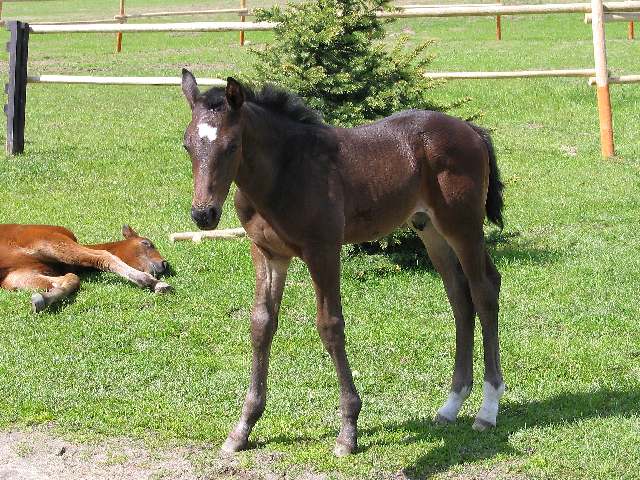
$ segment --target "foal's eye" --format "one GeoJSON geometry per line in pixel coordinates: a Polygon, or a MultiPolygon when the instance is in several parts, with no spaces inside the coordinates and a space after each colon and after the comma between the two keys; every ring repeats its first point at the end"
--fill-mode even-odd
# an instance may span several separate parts
{"type": "Polygon", "coordinates": [[[188,150],[189,150],[187,145],[185,144],[182,145],[184,149],[188,152],[188,150]]]}
{"type": "Polygon", "coordinates": [[[141,243],[142,245],[149,248],[153,248],[153,244],[148,240],[144,239],[146,240],[142,240],[141,243]]]}
{"type": "Polygon", "coordinates": [[[227,148],[228,153],[233,153],[238,149],[238,145],[234,143],[231,143],[227,148]]]}

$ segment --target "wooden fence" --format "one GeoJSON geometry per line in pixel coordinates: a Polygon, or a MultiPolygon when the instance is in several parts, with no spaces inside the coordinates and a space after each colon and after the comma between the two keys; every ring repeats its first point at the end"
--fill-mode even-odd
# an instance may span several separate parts
{"type": "MultiPolygon", "coordinates": [[[[120,23],[126,23],[129,18],[148,18],[183,16],[190,16],[228,14],[235,14],[240,15],[240,22],[244,22],[249,11],[247,7],[246,0],[240,0],[240,4],[239,8],[231,9],[208,9],[192,10],[170,11],[143,12],[137,13],[127,13],[126,10],[125,0],[119,0],[120,4],[119,13],[113,18],[120,23]]],[[[122,31],[118,31],[116,39],[116,52],[121,52],[122,48],[122,31]]],[[[245,42],[245,30],[239,30],[239,42],[242,47],[245,42]]]]}
{"type": "MultiPolygon", "coordinates": [[[[379,12],[381,17],[435,17],[480,16],[567,13],[591,13],[594,49],[595,69],[536,70],[504,72],[426,72],[425,76],[431,78],[466,79],[560,77],[589,77],[589,83],[597,86],[602,148],[603,156],[608,157],[614,154],[609,89],[609,83],[631,83],[640,82],[640,75],[625,75],[611,79],[608,74],[605,50],[603,22],[607,19],[604,11],[609,15],[622,15],[626,12],[640,12],[640,1],[610,2],[603,5],[601,0],[593,0],[589,3],[523,5],[509,5],[493,4],[489,5],[437,6],[426,8],[407,7],[395,12],[379,12]]],[[[60,75],[41,75],[27,76],[28,46],[29,34],[69,33],[158,32],[177,32],[265,31],[274,29],[277,24],[266,22],[205,22],[150,24],[105,24],[29,25],[21,22],[11,21],[8,26],[12,36],[8,46],[10,54],[9,81],[6,90],[9,95],[8,103],[5,107],[8,122],[6,150],[8,154],[22,153],[24,149],[24,113],[26,102],[26,83],[76,83],[132,85],[177,85],[180,79],[173,77],[103,77],[60,75]]],[[[204,85],[222,85],[225,81],[217,79],[198,79],[204,85]]]]}

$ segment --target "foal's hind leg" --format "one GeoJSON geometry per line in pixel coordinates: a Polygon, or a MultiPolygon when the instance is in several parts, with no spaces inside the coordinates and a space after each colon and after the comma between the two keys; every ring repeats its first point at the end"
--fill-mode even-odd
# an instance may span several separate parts
{"type": "Polygon", "coordinates": [[[69,273],[60,277],[46,277],[51,282],[51,288],[44,292],[40,293],[38,292],[33,294],[31,298],[32,306],[33,311],[37,313],[43,310],[49,306],[67,297],[79,289],[80,283],[79,277],[73,273],[69,273]]]}
{"type": "Polygon", "coordinates": [[[256,245],[252,243],[251,250],[256,276],[255,298],[251,318],[251,334],[253,354],[250,385],[244,403],[240,420],[234,429],[229,435],[222,447],[223,452],[235,452],[246,448],[250,432],[264,411],[266,403],[268,365],[271,343],[278,326],[278,315],[288,268],[291,258],[275,257],[259,249],[256,245]]]}
{"type": "Polygon", "coordinates": [[[47,276],[42,274],[36,270],[30,269],[24,269],[11,272],[5,279],[2,284],[2,288],[11,289],[46,290],[42,293],[34,293],[31,299],[33,311],[37,313],[54,303],[66,297],[78,289],[80,282],[79,278],[73,273],[58,277],[47,276]]]}
{"type": "Polygon", "coordinates": [[[443,423],[455,421],[462,404],[468,397],[471,391],[473,380],[473,370],[472,359],[473,351],[475,311],[473,306],[468,283],[455,254],[451,248],[433,225],[426,214],[419,212],[413,216],[409,223],[423,242],[431,261],[441,277],[450,303],[452,308],[456,326],[456,344],[455,363],[450,392],[446,402],[437,412],[436,421],[443,423]]]}
{"type": "Polygon", "coordinates": [[[484,375],[483,396],[483,402],[473,425],[474,430],[482,431],[496,425],[496,419],[499,407],[499,401],[503,394],[505,389],[500,363],[498,332],[498,320],[500,281],[500,276],[486,250],[481,224],[476,228],[459,235],[450,235],[447,239],[456,253],[469,284],[471,296],[482,326],[485,371],[484,375]]]}

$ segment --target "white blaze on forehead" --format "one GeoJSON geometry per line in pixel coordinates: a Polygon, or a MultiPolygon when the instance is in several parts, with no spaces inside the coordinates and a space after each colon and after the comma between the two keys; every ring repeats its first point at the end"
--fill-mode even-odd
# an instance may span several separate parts
{"type": "Polygon", "coordinates": [[[212,127],[206,123],[199,123],[198,126],[198,133],[201,138],[206,138],[212,142],[217,138],[217,127],[212,127]]]}

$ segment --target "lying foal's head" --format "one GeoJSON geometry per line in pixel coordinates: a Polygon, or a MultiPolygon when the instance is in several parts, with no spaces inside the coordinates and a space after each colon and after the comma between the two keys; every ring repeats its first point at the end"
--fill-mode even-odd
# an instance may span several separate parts
{"type": "Polygon", "coordinates": [[[136,269],[158,277],[168,272],[169,267],[168,263],[160,254],[154,245],[148,238],[140,237],[136,231],[128,225],[124,225],[122,229],[124,240],[116,243],[112,253],[130,266],[136,269]]]}

